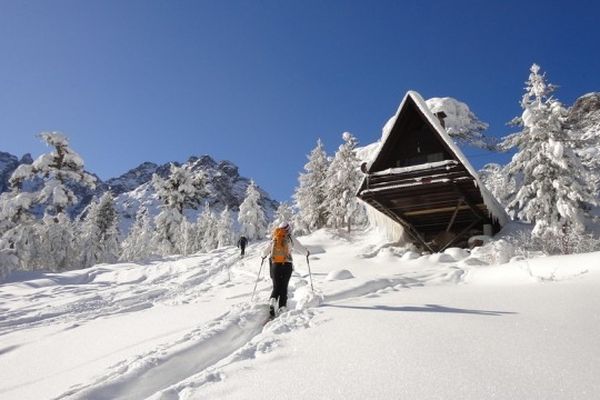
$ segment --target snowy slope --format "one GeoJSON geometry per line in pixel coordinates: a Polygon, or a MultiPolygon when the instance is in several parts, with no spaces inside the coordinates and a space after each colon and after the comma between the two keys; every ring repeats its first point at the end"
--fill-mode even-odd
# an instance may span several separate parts
{"type": "Polygon", "coordinates": [[[265,304],[271,286],[263,269],[254,304],[249,301],[260,264],[258,253],[261,243],[251,244],[247,258],[239,261],[236,248],[227,248],[186,258],[172,258],[140,264],[99,265],[89,269],[59,274],[18,273],[0,288],[0,398],[5,399],[282,399],[498,398],[503,399],[596,399],[600,390],[600,334],[600,253],[523,260],[501,265],[487,265],[486,252],[469,253],[461,249],[449,249],[445,253],[422,256],[391,245],[372,232],[342,233],[320,231],[299,240],[311,249],[311,269],[316,294],[312,292],[305,262],[297,256],[295,273],[290,284],[290,311],[267,325],[265,304]]]}

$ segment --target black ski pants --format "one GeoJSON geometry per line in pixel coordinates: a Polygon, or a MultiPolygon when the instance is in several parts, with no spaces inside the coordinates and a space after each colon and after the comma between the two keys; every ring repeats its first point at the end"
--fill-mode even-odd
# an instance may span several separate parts
{"type": "Polygon", "coordinates": [[[270,276],[273,282],[273,289],[270,297],[272,298],[279,299],[279,308],[287,306],[287,295],[289,280],[290,280],[293,268],[292,263],[287,262],[285,263],[274,263],[270,262],[270,276]]]}

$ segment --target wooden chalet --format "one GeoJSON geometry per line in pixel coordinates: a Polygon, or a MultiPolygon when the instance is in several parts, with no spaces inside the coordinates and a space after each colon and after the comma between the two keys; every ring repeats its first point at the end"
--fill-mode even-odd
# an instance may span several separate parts
{"type": "Polygon", "coordinates": [[[480,183],[476,172],[443,128],[443,115],[433,115],[420,95],[410,90],[404,98],[397,112],[387,125],[379,150],[371,162],[362,166],[365,175],[357,195],[362,200],[401,225],[417,245],[434,252],[441,251],[450,246],[466,246],[469,238],[476,235],[494,235],[508,220],[508,216],[496,200],[480,183]]]}

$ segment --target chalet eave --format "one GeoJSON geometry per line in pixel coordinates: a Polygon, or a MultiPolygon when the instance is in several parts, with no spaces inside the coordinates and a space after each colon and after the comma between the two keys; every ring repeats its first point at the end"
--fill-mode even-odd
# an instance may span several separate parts
{"type": "Polygon", "coordinates": [[[431,166],[421,166],[410,168],[396,168],[369,174],[364,179],[358,194],[360,198],[402,225],[413,238],[432,250],[439,249],[451,244],[457,237],[465,234],[475,226],[491,221],[488,210],[484,202],[474,177],[460,164],[451,160],[431,166]],[[460,233],[444,243],[435,245],[430,242],[441,232],[449,232],[452,230],[460,233]]]}

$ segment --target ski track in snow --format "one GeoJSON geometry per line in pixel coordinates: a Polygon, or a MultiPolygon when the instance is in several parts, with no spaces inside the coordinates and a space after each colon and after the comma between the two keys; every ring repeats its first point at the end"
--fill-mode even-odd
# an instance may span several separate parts
{"type": "MultiPolygon", "coordinates": [[[[144,399],[165,400],[180,399],[182,392],[224,379],[223,367],[239,361],[255,358],[262,353],[267,353],[278,347],[278,336],[299,329],[309,328],[315,323],[313,319],[319,312],[317,306],[322,303],[333,303],[363,296],[376,297],[388,291],[394,291],[435,284],[460,283],[465,271],[452,262],[447,268],[426,268],[399,273],[392,277],[352,281],[345,289],[317,295],[317,299],[298,299],[294,292],[307,293],[307,277],[295,273],[290,284],[289,303],[291,310],[265,325],[267,310],[265,305],[237,304],[227,313],[185,333],[178,339],[158,346],[150,351],[122,361],[105,370],[95,381],[74,386],[56,399],[144,399]]],[[[142,275],[139,264],[121,264],[118,268],[99,266],[54,278],[53,273],[44,278],[19,284],[25,293],[22,299],[23,307],[6,311],[0,319],[0,335],[17,330],[60,322],[71,323],[72,328],[95,318],[146,309],[159,302],[178,304],[202,299],[215,286],[223,285],[223,275],[235,277],[237,283],[245,283],[251,288],[257,276],[235,265],[238,260],[237,249],[229,248],[187,258],[177,267],[169,265],[169,260],[151,263],[142,275]]],[[[364,259],[376,257],[380,249],[362,254],[364,259]]],[[[13,300],[4,295],[0,299],[0,306],[13,300]]],[[[255,247],[250,249],[247,259],[258,253],[255,247]]],[[[266,289],[257,288],[258,295],[266,289]]]]}
{"type": "Polygon", "coordinates": [[[266,307],[254,306],[239,310],[235,310],[212,321],[207,325],[193,330],[175,342],[162,345],[146,354],[141,355],[132,360],[126,360],[113,367],[112,371],[88,387],[77,387],[60,396],[75,399],[143,399],[190,376],[201,372],[241,348],[262,331],[266,313],[266,307]]]}

